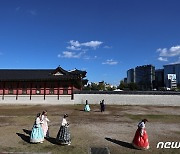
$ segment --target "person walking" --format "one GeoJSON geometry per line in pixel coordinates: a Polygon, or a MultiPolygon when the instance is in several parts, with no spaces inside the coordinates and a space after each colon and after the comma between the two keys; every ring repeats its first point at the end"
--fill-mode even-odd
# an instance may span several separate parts
{"type": "Polygon", "coordinates": [[[43,143],[44,139],[44,134],[41,126],[42,122],[41,119],[41,115],[42,114],[38,113],[33,126],[30,137],[30,142],[33,143],[43,143]]]}
{"type": "Polygon", "coordinates": [[[147,119],[143,119],[142,121],[138,123],[138,128],[136,132],[133,140],[132,143],[133,146],[138,149],[145,149],[143,150],[149,149],[149,146],[148,135],[145,128],[145,124],[148,120],[147,119]]]}
{"type": "Polygon", "coordinates": [[[48,122],[50,122],[50,121],[47,117],[47,111],[46,110],[42,112],[42,114],[41,118],[43,122],[41,125],[43,130],[44,136],[45,137],[47,137],[48,139],[49,135],[49,131],[48,122]]]}
{"type": "Polygon", "coordinates": [[[59,144],[66,145],[70,145],[71,143],[71,141],[69,129],[69,124],[66,119],[67,119],[68,115],[66,114],[64,114],[64,117],[63,117],[61,125],[56,138],[56,142],[59,144]]]}

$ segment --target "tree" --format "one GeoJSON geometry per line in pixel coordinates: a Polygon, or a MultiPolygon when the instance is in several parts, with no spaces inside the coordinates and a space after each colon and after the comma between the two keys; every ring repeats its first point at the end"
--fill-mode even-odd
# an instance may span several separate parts
{"type": "Polygon", "coordinates": [[[128,88],[127,82],[126,84],[122,79],[120,82],[120,86],[119,84],[118,89],[119,89],[123,90],[128,88]]]}
{"type": "Polygon", "coordinates": [[[98,90],[104,91],[105,89],[105,84],[103,80],[101,83],[100,81],[97,87],[98,87],[98,90]]]}
{"type": "Polygon", "coordinates": [[[131,82],[131,83],[128,84],[129,91],[130,90],[137,90],[138,88],[136,83],[131,82]]]}

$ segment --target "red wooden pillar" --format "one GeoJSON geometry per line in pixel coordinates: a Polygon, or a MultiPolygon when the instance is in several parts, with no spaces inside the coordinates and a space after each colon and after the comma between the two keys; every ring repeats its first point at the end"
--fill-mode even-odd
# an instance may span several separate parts
{"type": "Polygon", "coordinates": [[[30,99],[31,101],[32,89],[32,83],[30,83],[30,99]]]}
{"type": "Polygon", "coordinates": [[[71,100],[74,100],[74,96],[73,89],[73,85],[71,85],[71,100]]]}
{"type": "Polygon", "coordinates": [[[17,83],[16,96],[16,101],[18,98],[18,92],[19,86],[19,82],[17,83]]]}
{"type": "Polygon", "coordinates": [[[59,99],[59,87],[60,85],[58,81],[58,83],[58,101],[59,99]]]}
{"type": "Polygon", "coordinates": [[[44,82],[44,99],[45,101],[46,89],[46,82],[44,82]]]}
{"type": "Polygon", "coordinates": [[[3,95],[2,99],[4,100],[5,90],[5,81],[3,84],[3,95]]]}

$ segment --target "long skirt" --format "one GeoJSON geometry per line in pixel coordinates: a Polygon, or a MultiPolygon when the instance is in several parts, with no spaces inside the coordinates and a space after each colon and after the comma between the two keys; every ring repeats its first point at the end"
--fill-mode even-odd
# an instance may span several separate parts
{"type": "Polygon", "coordinates": [[[71,141],[69,129],[67,126],[61,126],[56,138],[57,143],[62,144],[70,144],[70,139],[71,141]]]}
{"type": "Polygon", "coordinates": [[[42,123],[42,128],[44,135],[44,137],[49,137],[49,134],[48,125],[49,124],[45,123],[43,125],[42,123]]]}
{"type": "Polygon", "coordinates": [[[34,143],[43,142],[44,140],[44,134],[42,129],[40,125],[34,125],[32,129],[31,135],[30,138],[30,142],[34,143]]]}
{"type": "Polygon", "coordinates": [[[134,137],[132,144],[135,148],[139,149],[143,149],[144,150],[149,149],[149,144],[148,137],[147,133],[145,129],[143,131],[143,136],[141,136],[140,131],[140,129],[137,129],[137,130],[134,137]]]}
{"type": "Polygon", "coordinates": [[[87,105],[84,107],[84,111],[89,112],[90,110],[90,109],[89,105],[87,105]]]}

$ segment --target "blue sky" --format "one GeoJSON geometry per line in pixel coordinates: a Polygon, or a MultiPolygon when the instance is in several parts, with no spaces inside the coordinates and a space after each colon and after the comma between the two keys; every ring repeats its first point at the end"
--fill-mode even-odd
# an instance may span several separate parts
{"type": "Polygon", "coordinates": [[[87,79],[92,82],[104,81],[115,85],[119,84],[120,80],[126,77],[126,71],[139,65],[153,64],[156,68],[163,68],[163,65],[173,63],[180,63],[180,0],[0,0],[0,68],[16,69],[55,68],[60,65],[63,69],[70,70],[75,68],[87,71],[87,79]]]}

